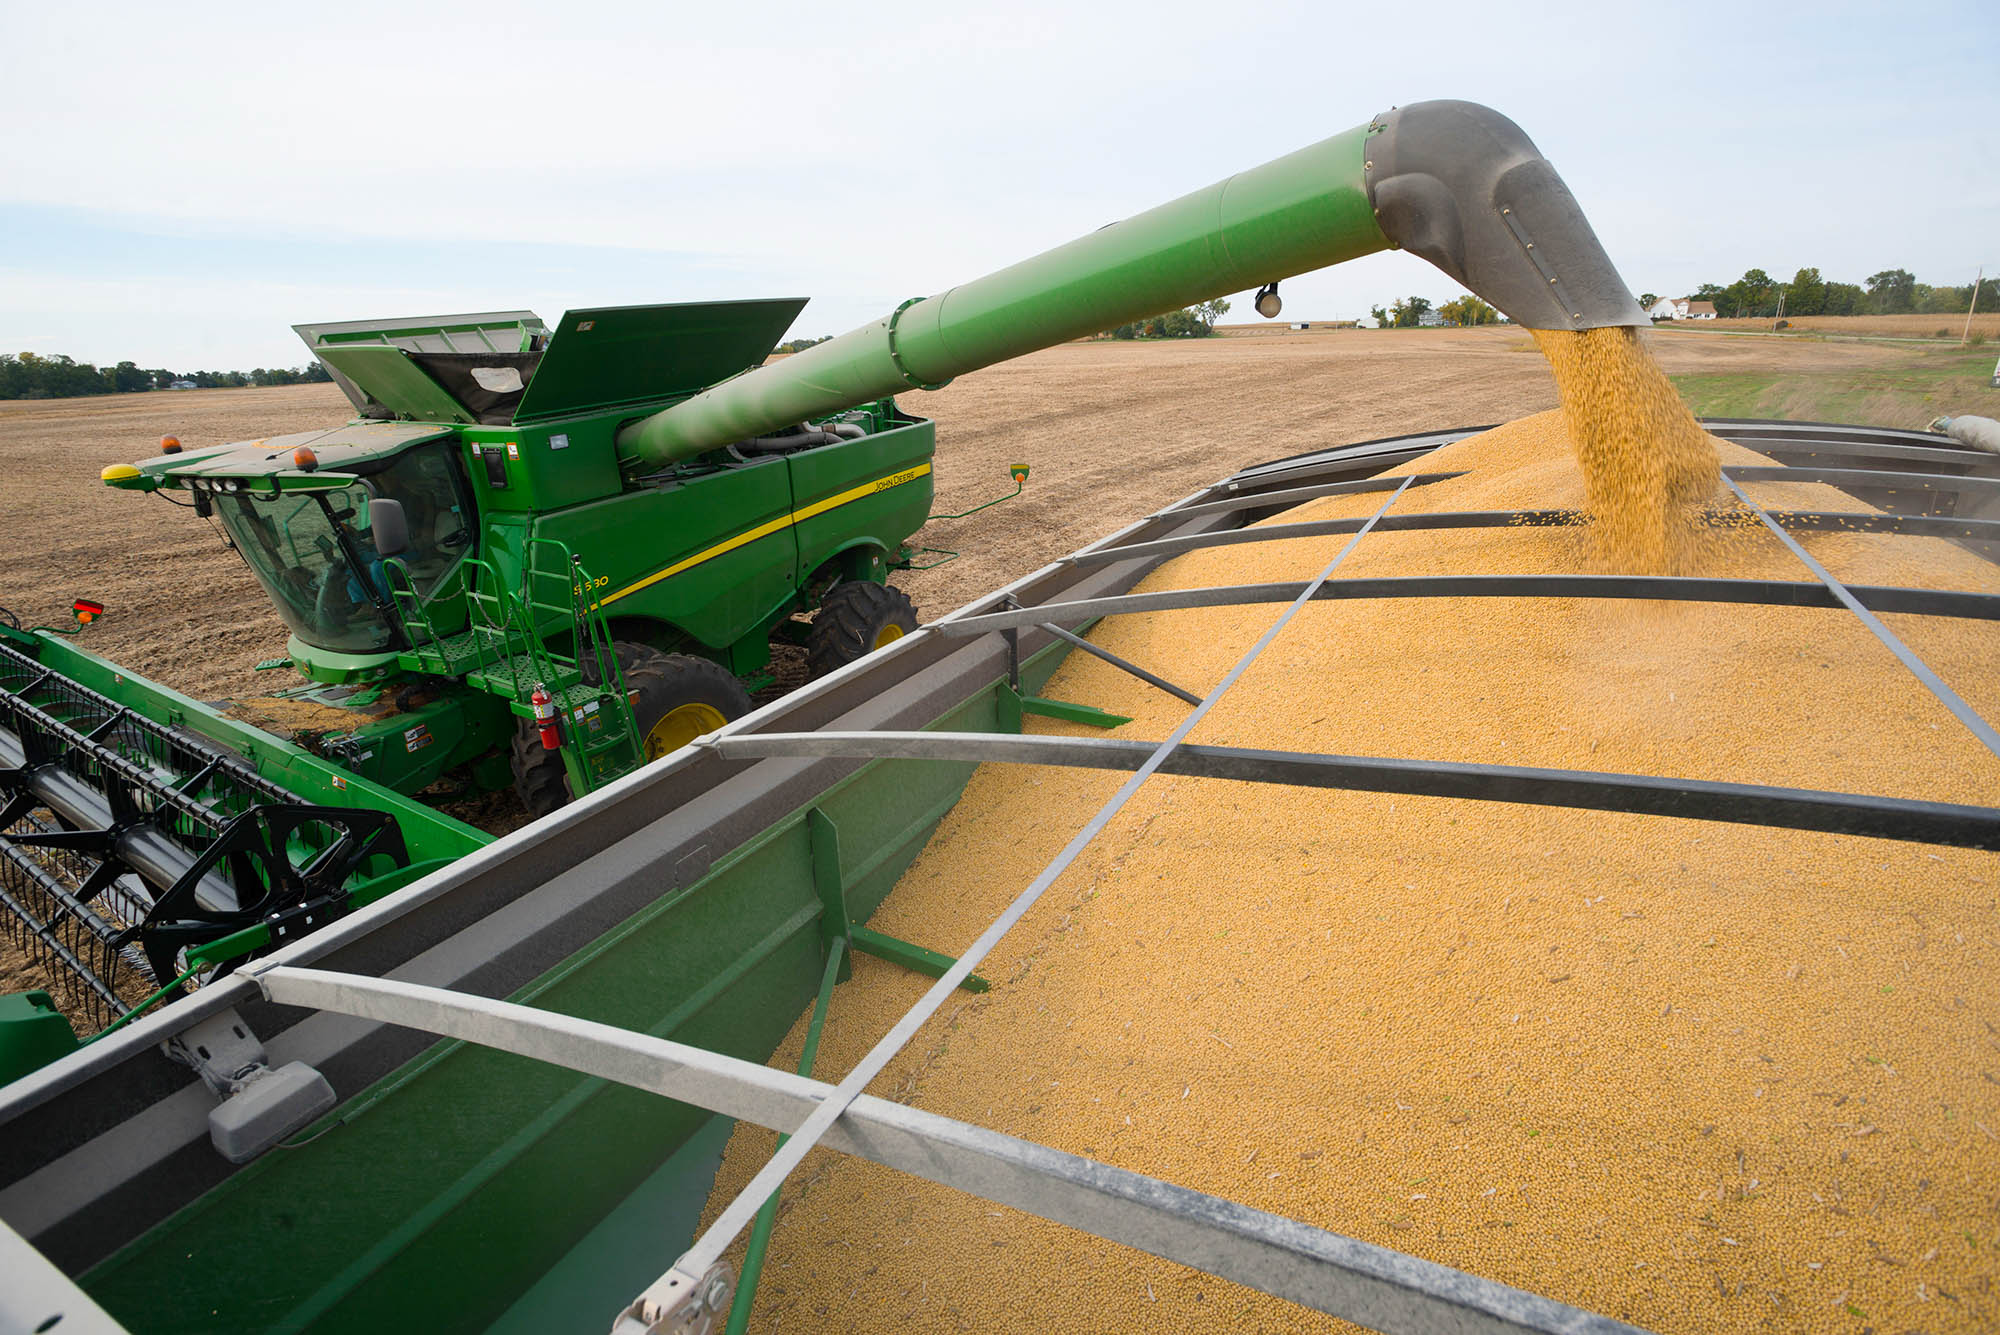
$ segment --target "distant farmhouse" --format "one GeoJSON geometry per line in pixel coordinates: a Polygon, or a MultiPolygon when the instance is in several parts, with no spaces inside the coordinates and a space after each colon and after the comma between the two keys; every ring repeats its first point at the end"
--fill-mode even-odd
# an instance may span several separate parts
{"type": "Polygon", "coordinates": [[[1716,319],[1716,313],[1712,301],[1697,301],[1685,298],[1661,298],[1646,313],[1654,320],[1716,319]]]}
{"type": "Polygon", "coordinates": [[[1420,313],[1418,320],[1418,327],[1429,328],[1441,327],[1446,323],[1442,314],[1434,309],[1428,309],[1420,313]]]}
{"type": "Polygon", "coordinates": [[[170,382],[169,388],[173,390],[192,390],[198,387],[193,380],[183,379],[177,379],[170,382]]]}

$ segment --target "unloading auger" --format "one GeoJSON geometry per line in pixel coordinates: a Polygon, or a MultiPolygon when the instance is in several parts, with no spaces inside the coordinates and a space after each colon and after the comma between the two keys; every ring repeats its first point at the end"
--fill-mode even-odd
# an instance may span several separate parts
{"type": "Polygon", "coordinates": [[[908,301],[883,318],[625,426],[616,439],[629,466],[655,467],[908,389],[935,389],[964,373],[1152,315],[1254,287],[1273,293],[1281,280],[1394,247],[1422,256],[1525,328],[1566,330],[1650,324],[1556,171],[1512,120],[1476,103],[1440,100],[1389,110],[1372,121],[933,297],[908,301]]]}

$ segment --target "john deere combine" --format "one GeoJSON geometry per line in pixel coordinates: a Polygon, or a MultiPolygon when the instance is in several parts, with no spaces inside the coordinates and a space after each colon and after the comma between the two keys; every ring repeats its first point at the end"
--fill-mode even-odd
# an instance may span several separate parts
{"type": "Polygon", "coordinates": [[[197,510],[217,520],[289,625],[288,662],[311,682],[292,696],[322,710],[313,728],[315,748],[349,771],[410,794],[463,767],[484,788],[511,781],[537,816],[748,711],[750,690],[767,683],[773,637],[808,643],[812,673],[823,674],[916,627],[910,600],[883,582],[929,513],[934,428],[880,397],[815,421],[731,439],[697,457],[662,458],[635,445],[624,424],[763,362],[804,302],[763,300],[569,311],[552,331],[530,312],[298,326],[358,411],[348,425],[111,466],[103,479],[117,488],[188,491],[197,510]]]}

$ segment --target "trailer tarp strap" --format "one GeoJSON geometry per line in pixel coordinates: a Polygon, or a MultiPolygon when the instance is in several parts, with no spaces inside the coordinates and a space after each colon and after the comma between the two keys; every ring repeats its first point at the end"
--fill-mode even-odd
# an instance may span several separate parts
{"type": "MultiPolygon", "coordinates": [[[[852,1070],[786,1144],[773,1155],[702,1236],[641,1300],[668,1297],[666,1285],[680,1290],[705,1275],[772,1192],[776,1191],[824,1132],[922,1026],[1162,764],[1324,584],[1366,533],[1366,526],[1352,537],[1314,579],[1303,586],[1291,603],[1218,684],[1032,882],[852,1070]]],[[[1378,519],[1399,499],[1411,483],[1407,478],[1374,513],[1378,519]]]]}

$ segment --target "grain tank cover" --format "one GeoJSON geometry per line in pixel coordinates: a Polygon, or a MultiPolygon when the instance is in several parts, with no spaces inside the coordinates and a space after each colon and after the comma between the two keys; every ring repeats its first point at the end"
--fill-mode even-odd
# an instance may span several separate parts
{"type": "MultiPolygon", "coordinates": [[[[365,381],[358,380],[343,363],[354,360],[338,356],[338,350],[368,347],[398,349],[411,354],[518,353],[533,350],[546,340],[548,330],[534,311],[511,311],[300,324],[292,327],[327,370],[357,410],[368,415],[371,401],[380,401],[365,381]],[[324,355],[335,350],[335,358],[324,355]]],[[[383,373],[395,380],[403,379],[404,358],[378,359],[386,368],[383,373]]],[[[443,420],[471,420],[470,415],[446,415],[443,420]]]]}
{"type": "Polygon", "coordinates": [[[293,326],[363,417],[496,425],[532,422],[681,398],[763,363],[805,304],[805,298],[786,298],[586,309],[566,312],[553,332],[531,311],[368,320],[293,326]]]}
{"type": "Polygon", "coordinates": [[[569,311],[561,318],[514,414],[517,423],[641,404],[690,394],[763,363],[807,302],[802,297],[617,307],[569,311]]]}

